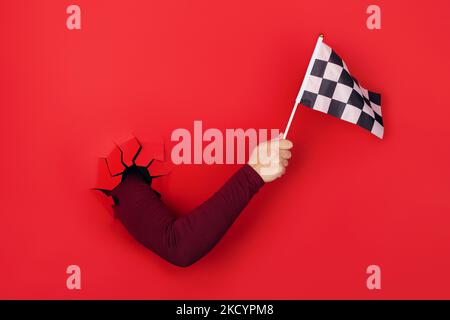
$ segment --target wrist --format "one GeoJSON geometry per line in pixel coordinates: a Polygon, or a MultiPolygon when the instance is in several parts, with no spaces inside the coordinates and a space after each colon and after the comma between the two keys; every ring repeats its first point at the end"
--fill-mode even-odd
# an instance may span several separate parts
{"type": "Polygon", "coordinates": [[[253,169],[260,177],[260,178],[264,180],[264,179],[261,173],[261,165],[258,163],[247,163],[247,165],[253,169]]]}

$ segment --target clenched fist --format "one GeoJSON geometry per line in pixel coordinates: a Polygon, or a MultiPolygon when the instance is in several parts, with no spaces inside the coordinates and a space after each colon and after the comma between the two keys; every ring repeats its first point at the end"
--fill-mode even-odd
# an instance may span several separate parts
{"type": "Polygon", "coordinates": [[[250,156],[248,164],[258,173],[265,182],[270,182],[282,176],[285,172],[288,165],[288,161],[291,157],[291,152],[290,150],[293,146],[293,142],[282,138],[282,134],[278,138],[263,142],[257,145],[250,156]]]}

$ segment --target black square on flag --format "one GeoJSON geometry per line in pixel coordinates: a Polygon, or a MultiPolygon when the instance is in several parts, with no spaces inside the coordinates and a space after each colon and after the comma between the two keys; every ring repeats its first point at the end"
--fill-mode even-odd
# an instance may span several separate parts
{"type": "Polygon", "coordinates": [[[327,64],[327,62],[322,60],[317,59],[314,64],[311,73],[311,75],[316,76],[322,78],[324,74],[327,64]]]}
{"type": "Polygon", "coordinates": [[[311,108],[314,106],[317,96],[317,94],[307,91],[305,91],[302,97],[301,102],[304,105],[311,108]]]}
{"type": "Polygon", "coordinates": [[[362,96],[355,90],[353,90],[349,98],[348,104],[350,104],[360,109],[362,109],[364,105],[364,100],[362,96]]]}
{"type": "Polygon", "coordinates": [[[362,127],[370,131],[372,129],[374,122],[374,118],[364,112],[361,112],[361,114],[358,120],[357,124],[362,127]]]}
{"type": "Polygon", "coordinates": [[[337,84],[337,82],[326,79],[322,79],[321,85],[318,93],[329,98],[332,98],[337,84]]]}
{"type": "Polygon", "coordinates": [[[331,102],[328,110],[328,114],[332,115],[336,117],[341,118],[346,106],[346,104],[336,100],[331,100],[331,102]]]}

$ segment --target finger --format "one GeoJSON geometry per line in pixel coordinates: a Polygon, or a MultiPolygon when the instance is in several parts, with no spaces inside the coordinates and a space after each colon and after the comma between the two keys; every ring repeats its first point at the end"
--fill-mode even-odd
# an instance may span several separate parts
{"type": "Polygon", "coordinates": [[[290,159],[292,155],[290,151],[289,150],[281,149],[279,152],[280,157],[283,159],[290,159]]]}
{"type": "Polygon", "coordinates": [[[272,136],[270,140],[267,140],[268,143],[278,141],[282,139],[283,139],[283,133],[278,134],[280,135],[274,137],[272,136]]]}
{"type": "Polygon", "coordinates": [[[283,167],[289,166],[288,165],[288,160],[284,159],[281,159],[281,163],[283,167]]]}
{"type": "Polygon", "coordinates": [[[279,139],[279,149],[285,150],[290,149],[293,147],[293,143],[289,140],[285,139],[281,139],[280,141],[279,139]]]}

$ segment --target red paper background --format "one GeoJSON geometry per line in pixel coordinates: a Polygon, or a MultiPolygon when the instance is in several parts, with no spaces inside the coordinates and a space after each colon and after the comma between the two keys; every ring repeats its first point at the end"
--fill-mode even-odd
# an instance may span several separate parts
{"type": "MultiPolygon", "coordinates": [[[[368,1],[142,1],[74,0],[82,9],[82,30],[68,31],[65,24],[68,1],[0,1],[0,141],[1,145],[0,298],[363,298],[450,298],[450,195],[449,56],[450,4],[446,0],[427,2],[375,1],[382,9],[382,30],[370,31],[366,27],[368,1]],[[134,241],[118,221],[114,221],[103,197],[88,189],[95,183],[97,156],[106,154],[113,142],[130,133],[166,137],[176,128],[192,128],[193,120],[202,120],[205,128],[284,128],[319,32],[325,32],[325,41],[343,57],[352,72],[366,87],[382,93],[386,135],[383,141],[353,125],[302,107],[295,119],[289,138],[296,144],[286,177],[264,187],[213,251],[187,270],[169,265],[134,241]],[[366,266],[377,263],[382,269],[382,290],[370,292],[366,287],[366,266]],[[82,289],[71,291],[65,287],[67,265],[78,264],[82,272],[82,289]]],[[[170,204],[184,212],[206,199],[238,166],[178,166],[165,181],[164,196],[170,204]]]]}

